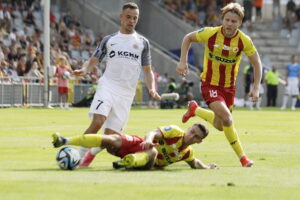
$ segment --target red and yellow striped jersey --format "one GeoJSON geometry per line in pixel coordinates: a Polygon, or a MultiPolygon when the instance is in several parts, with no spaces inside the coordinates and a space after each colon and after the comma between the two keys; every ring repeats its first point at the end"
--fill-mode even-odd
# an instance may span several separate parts
{"type": "Polygon", "coordinates": [[[169,125],[171,126],[159,127],[159,128],[163,136],[163,138],[156,141],[154,141],[160,144],[155,148],[158,150],[157,160],[156,158],[155,165],[157,167],[164,167],[173,163],[176,162],[183,161],[181,160],[187,161],[191,161],[195,159],[193,155],[193,149],[189,146],[182,146],[183,144],[184,131],[177,126],[173,125],[169,125]]]}
{"type": "Polygon", "coordinates": [[[235,36],[231,38],[225,37],[222,32],[222,25],[217,27],[209,27],[201,28],[196,34],[198,42],[205,42],[205,46],[203,66],[203,71],[201,75],[202,81],[211,85],[217,86],[221,86],[226,88],[234,86],[238,72],[239,65],[242,57],[242,51],[248,56],[253,55],[256,51],[256,49],[252,42],[252,40],[240,30],[238,30],[235,36]]]}

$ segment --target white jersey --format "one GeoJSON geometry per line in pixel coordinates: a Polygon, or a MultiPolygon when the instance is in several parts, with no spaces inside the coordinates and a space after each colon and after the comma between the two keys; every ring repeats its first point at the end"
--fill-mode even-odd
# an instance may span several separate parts
{"type": "Polygon", "coordinates": [[[104,37],[101,43],[94,52],[93,56],[97,57],[101,62],[106,55],[106,68],[104,74],[100,79],[99,84],[105,85],[107,87],[113,92],[122,95],[130,97],[134,97],[138,80],[143,66],[151,65],[150,45],[147,39],[140,35],[136,33],[130,34],[123,34],[119,32],[104,37]]]}

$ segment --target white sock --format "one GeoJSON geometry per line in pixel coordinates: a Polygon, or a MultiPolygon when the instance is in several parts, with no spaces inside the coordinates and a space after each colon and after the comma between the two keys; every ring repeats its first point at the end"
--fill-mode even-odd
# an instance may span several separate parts
{"type": "Polygon", "coordinates": [[[297,101],[297,97],[293,97],[292,100],[291,108],[295,108],[297,101]]]}
{"type": "Polygon", "coordinates": [[[249,107],[252,111],[253,107],[253,102],[251,101],[249,101],[249,107]]]}
{"type": "Polygon", "coordinates": [[[99,153],[103,150],[101,147],[93,147],[93,149],[92,147],[90,151],[92,155],[95,155],[99,153]]]}
{"type": "Polygon", "coordinates": [[[78,150],[81,158],[83,158],[87,152],[88,152],[89,148],[87,148],[80,146],[78,150]]]}
{"type": "Polygon", "coordinates": [[[260,97],[256,103],[256,109],[260,109],[262,99],[260,97]]]}
{"type": "Polygon", "coordinates": [[[283,98],[283,101],[282,108],[286,108],[286,107],[288,100],[288,96],[286,94],[283,98]]]}

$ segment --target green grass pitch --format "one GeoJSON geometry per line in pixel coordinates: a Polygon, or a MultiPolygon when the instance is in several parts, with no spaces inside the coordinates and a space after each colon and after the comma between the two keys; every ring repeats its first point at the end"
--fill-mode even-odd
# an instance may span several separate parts
{"type": "MultiPolygon", "coordinates": [[[[59,131],[65,136],[82,134],[90,122],[87,116],[88,109],[74,109],[70,111],[55,109],[33,109],[8,108],[0,110],[0,200],[71,200],[101,200],[106,199],[151,200],[156,199],[169,200],[196,200],[200,199],[209,200],[214,199],[243,200],[270,199],[295,200],[300,198],[300,111],[281,111],[273,109],[264,109],[260,111],[251,111],[243,109],[236,109],[233,114],[235,123],[243,146],[249,157],[254,160],[255,164],[253,168],[242,168],[230,146],[227,142],[223,133],[215,130],[212,126],[209,126],[210,134],[203,143],[193,145],[196,156],[206,163],[214,162],[220,166],[220,170],[193,170],[184,162],[171,165],[164,170],[136,171],[113,170],[111,162],[119,159],[104,152],[100,153],[89,168],[70,171],[61,171],[56,164],[55,157],[57,150],[52,147],[50,135],[54,132],[59,131]]],[[[181,117],[185,110],[164,110],[132,109],[125,133],[143,136],[150,130],[162,125],[176,124],[184,129],[201,119],[194,117],[186,124],[181,124],[181,117]]]]}

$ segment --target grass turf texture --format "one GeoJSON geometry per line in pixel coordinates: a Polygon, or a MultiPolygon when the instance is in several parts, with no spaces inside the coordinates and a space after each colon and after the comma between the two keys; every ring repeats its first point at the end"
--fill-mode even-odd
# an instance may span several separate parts
{"type": "MultiPolygon", "coordinates": [[[[55,156],[58,149],[53,149],[50,135],[57,130],[65,136],[79,135],[86,129],[90,122],[87,116],[88,109],[75,109],[68,111],[57,109],[27,109],[9,108],[0,110],[0,156],[0,200],[8,200],[89,199],[128,199],[132,200],[139,199],[170,199],[174,200],[191,199],[281,199],[300,199],[300,155],[299,151],[300,143],[300,111],[284,111],[265,109],[261,111],[235,110],[233,114],[235,123],[244,148],[255,164],[253,168],[242,168],[239,162],[222,133],[209,126],[210,134],[201,145],[194,144],[195,156],[206,163],[215,162],[222,168],[218,170],[193,170],[184,162],[171,165],[164,170],[142,171],[135,171],[113,170],[111,162],[119,159],[104,152],[97,156],[91,167],[72,171],[61,171],[56,164],[55,156]]],[[[185,110],[160,110],[132,109],[125,133],[144,136],[147,132],[158,126],[175,124],[185,129],[199,120],[203,122],[200,118],[193,118],[186,124],[181,124],[181,116],[185,110]]]]}

